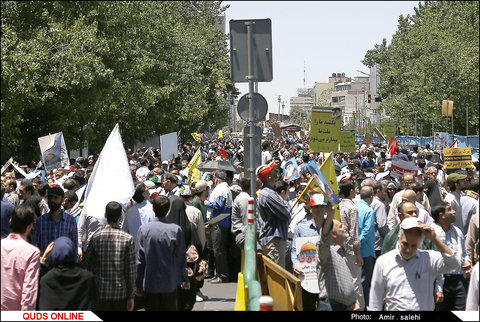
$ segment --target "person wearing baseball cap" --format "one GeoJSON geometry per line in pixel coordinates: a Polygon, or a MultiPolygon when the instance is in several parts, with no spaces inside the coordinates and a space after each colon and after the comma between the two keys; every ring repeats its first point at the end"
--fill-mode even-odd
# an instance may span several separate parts
{"type": "Polygon", "coordinates": [[[465,188],[466,184],[467,175],[456,172],[449,174],[446,180],[450,192],[445,196],[444,201],[449,202],[455,212],[455,220],[454,225],[460,229],[463,234],[467,234],[467,231],[464,231],[464,226],[462,208],[461,192],[465,188]]]}
{"type": "Polygon", "coordinates": [[[257,170],[257,178],[261,180],[263,185],[258,194],[257,211],[256,220],[258,221],[259,233],[258,240],[264,254],[284,269],[286,265],[288,229],[291,216],[291,207],[287,200],[284,200],[275,189],[275,184],[281,177],[281,170],[272,160],[268,165],[260,166],[257,170]]]}
{"type": "MultiPolygon", "coordinates": [[[[74,243],[74,245],[78,245],[78,241],[77,224],[74,217],[70,214],[66,213],[62,207],[65,193],[61,187],[57,185],[49,188],[47,192],[48,207],[50,211],[38,217],[34,227],[32,239],[32,244],[38,247],[42,256],[48,245],[59,237],[64,236],[69,237],[74,243]]],[[[80,249],[78,254],[81,254],[80,249]]]]}
{"type": "MultiPolygon", "coordinates": [[[[290,256],[292,261],[293,273],[301,278],[305,276],[300,264],[299,257],[301,250],[297,252],[297,239],[304,237],[313,237],[320,236],[320,230],[324,221],[324,217],[327,209],[327,200],[323,194],[315,194],[311,195],[309,203],[311,207],[311,216],[308,220],[299,222],[295,229],[292,241],[290,256]]],[[[319,293],[313,293],[302,287],[303,311],[313,311],[317,308],[319,297],[319,293]]]]}
{"type": "MultiPolygon", "coordinates": [[[[225,283],[229,281],[230,277],[229,267],[227,259],[228,251],[228,240],[230,232],[230,224],[231,226],[230,216],[227,216],[218,222],[217,227],[219,228],[210,231],[210,237],[211,239],[216,271],[216,277],[208,282],[215,284],[220,283],[225,283]]],[[[232,192],[227,182],[227,173],[224,171],[215,171],[216,185],[205,204],[207,208],[207,221],[212,219],[222,214],[231,214],[231,210],[233,202],[232,192]]]]}
{"type": "Polygon", "coordinates": [[[368,310],[373,311],[431,311],[435,310],[434,293],[434,282],[438,274],[443,274],[460,267],[460,262],[449,247],[439,238],[433,228],[420,222],[414,216],[403,220],[400,225],[399,240],[396,248],[379,257],[376,262],[372,277],[368,310]],[[430,240],[439,251],[419,249],[423,238],[430,240]]]}

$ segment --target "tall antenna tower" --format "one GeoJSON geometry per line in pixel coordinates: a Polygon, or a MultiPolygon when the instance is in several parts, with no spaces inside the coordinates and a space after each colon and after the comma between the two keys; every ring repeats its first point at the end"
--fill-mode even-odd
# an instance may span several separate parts
{"type": "Polygon", "coordinates": [[[304,71],[303,85],[304,85],[303,88],[307,88],[306,87],[305,83],[306,85],[305,72],[306,74],[305,65],[305,60],[304,63],[304,69],[303,73],[304,71]]]}

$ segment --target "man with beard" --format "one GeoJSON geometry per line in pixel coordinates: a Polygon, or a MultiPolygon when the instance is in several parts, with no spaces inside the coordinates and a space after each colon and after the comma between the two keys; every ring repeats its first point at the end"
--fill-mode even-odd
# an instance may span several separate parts
{"type": "MultiPolygon", "coordinates": [[[[56,186],[49,189],[47,194],[48,204],[50,211],[38,218],[34,226],[32,241],[32,244],[36,246],[40,249],[40,254],[43,254],[48,245],[59,237],[64,236],[68,237],[73,241],[75,245],[78,245],[77,225],[73,216],[65,212],[61,207],[64,200],[64,192],[62,188],[58,186],[56,186]]],[[[81,255],[80,250],[78,255],[81,255]]]]}

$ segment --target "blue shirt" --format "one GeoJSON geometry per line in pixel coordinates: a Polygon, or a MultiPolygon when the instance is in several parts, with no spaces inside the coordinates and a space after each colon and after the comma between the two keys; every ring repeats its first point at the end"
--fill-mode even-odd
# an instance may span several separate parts
{"type": "Polygon", "coordinates": [[[359,231],[359,240],[361,244],[360,251],[360,255],[364,258],[371,256],[375,258],[375,252],[374,248],[375,240],[375,214],[373,210],[368,203],[363,200],[359,200],[355,205],[357,209],[358,213],[359,231]]]}
{"type": "Polygon", "coordinates": [[[137,277],[136,281],[137,289],[142,290],[148,293],[170,293],[184,281],[188,281],[186,266],[186,249],[184,237],[181,227],[175,224],[168,222],[166,218],[161,218],[155,217],[153,221],[140,226],[137,234],[136,247],[136,257],[137,277]]]}
{"type": "Polygon", "coordinates": [[[368,160],[368,158],[366,158],[362,160],[361,167],[363,169],[373,168],[375,167],[375,163],[373,159],[372,160],[368,160]]]}
{"type": "Polygon", "coordinates": [[[341,159],[340,163],[335,157],[334,162],[334,166],[339,166],[341,168],[348,167],[348,162],[343,159],[341,159]]]}
{"type": "Polygon", "coordinates": [[[259,241],[261,246],[267,245],[273,238],[278,237],[285,240],[288,238],[288,227],[290,219],[291,208],[290,204],[279,195],[276,191],[269,187],[265,187],[260,190],[258,197],[257,214],[259,241]]]}
{"type": "Polygon", "coordinates": [[[128,233],[133,236],[135,243],[136,239],[138,230],[141,225],[150,222],[155,218],[155,214],[153,210],[153,204],[149,201],[145,200],[135,204],[127,210],[123,224],[122,230],[128,233]]]}
{"type": "Polygon", "coordinates": [[[63,210],[59,220],[54,220],[50,212],[47,213],[39,217],[36,222],[33,229],[32,244],[36,246],[40,249],[40,253],[43,254],[48,245],[57,238],[63,236],[69,237],[75,245],[78,245],[78,240],[77,225],[74,217],[63,210]]]}
{"type": "MultiPolygon", "coordinates": [[[[231,213],[231,209],[233,204],[232,194],[230,188],[226,182],[222,182],[216,186],[209,197],[208,202],[206,206],[208,207],[207,212],[207,216],[210,216],[210,219],[212,219],[223,213],[231,213]]],[[[231,221],[230,216],[227,217],[218,222],[218,226],[230,229],[231,221]]]]}
{"type": "Polygon", "coordinates": [[[1,200],[1,237],[2,239],[6,237],[10,234],[10,221],[11,215],[15,207],[14,205],[7,201],[3,200],[1,200]]]}
{"type": "Polygon", "coordinates": [[[314,219],[310,219],[308,220],[297,224],[292,241],[291,249],[291,253],[292,267],[295,267],[298,261],[296,250],[296,238],[299,237],[310,237],[319,236],[320,234],[320,230],[314,225],[313,220],[314,219]]]}

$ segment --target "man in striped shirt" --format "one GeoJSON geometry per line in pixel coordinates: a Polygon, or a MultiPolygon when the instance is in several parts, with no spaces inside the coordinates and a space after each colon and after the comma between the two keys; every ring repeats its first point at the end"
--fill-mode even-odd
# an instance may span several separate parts
{"type": "Polygon", "coordinates": [[[40,253],[43,254],[48,245],[59,237],[64,236],[69,237],[78,246],[78,240],[77,225],[73,216],[65,212],[61,207],[64,200],[64,192],[62,188],[58,186],[56,186],[48,189],[48,204],[50,211],[38,218],[34,227],[32,240],[32,244],[36,246],[40,249],[40,253]]]}
{"type": "Polygon", "coordinates": [[[135,285],[135,246],[133,236],[121,230],[119,224],[122,214],[122,206],[117,202],[113,201],[106,204],[105,216],[107,220],[107,224],[104,229],[96,232],[89,243],[85,255],[83,265],[95,274],[99,280],[100,299],[98,310],[127,310],[131,311],[134,309],[135,285]]]}

